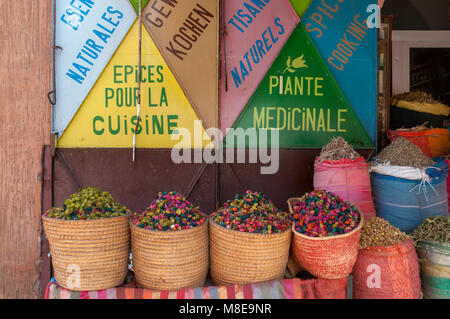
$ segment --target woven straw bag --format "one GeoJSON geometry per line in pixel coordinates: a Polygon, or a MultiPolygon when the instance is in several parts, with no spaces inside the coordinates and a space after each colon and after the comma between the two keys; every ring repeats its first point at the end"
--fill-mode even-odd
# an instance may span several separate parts
{"type": "Polygon", "coordinates": [[[206,220],[199,226],[185,230],[173,231],[163,231],[146,229],[136,226],[130,219],[133,272],[134,271],[136,282],[139,287],[156,290],[176,290],[191,287],[199,287],[203,286],[207,275],[209,262],[208,257],[209,242],[208,233],[208,224],[206,220]]]}
{"type": "MultiPolygon", "coordinates": [[[[306,270],[311,274],[319,278],[330,279],[338,279],[348,277],[351,273],[357,259],[361,230],[364,220],[363,214],[360,214],[361,219],[359,225],[350,232],[345,234],[327,237],[311,237],[303,235],[295,230],[295,223],[293,223],[292,228],[294,235],[292,247],[293,255],[294,259],[306,270]]],[[[288,201],[290,212],[294,215],[293,202],[301,198],[290,198],[288,201]]]]}
{"type": "Polygon", "coordinates": [[[282,233],[272,234],[259,234],[235,231],[227,229],[217,224],[210,218],[210,256],[211,264],[210,268],[212,280],[216,285],[237,284],[242,284],[262,282],[282,278],[288,261],[292,233],[290,228],[282,233]]]}
{"type": "Polygon", "coordinates": [[[64,220],[42,216],[43,223],[46,235],[49,241],[55,280],[60,286],[75,291],[103,290],[123,284],[127,271],[130,247],[130,232],[128,224],[128,215],[91,220],[64,220]]]}

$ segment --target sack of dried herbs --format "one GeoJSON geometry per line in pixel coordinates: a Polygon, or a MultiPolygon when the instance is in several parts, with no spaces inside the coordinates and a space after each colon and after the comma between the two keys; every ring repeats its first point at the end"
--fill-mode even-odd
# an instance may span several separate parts
{"type": "Polygon", "coordinates": [[[424,154],[420,148],[407,139],[400,137],[393,142],[381,151],[374,159],[379,163],[389,164],[392,166],[403,166],[423,169],[427,167],[433,166],[435,163],[432,159],[424,154]]]}
{"type": "Polygon", "coordinates": [[[448,299],[450,295],[450,217],[439,217],[428,218],[411,233],[411,237],[414,239],[420,263],[422,282],[422,288],[425,299],[448,299]]]}
{"type": "Polygon", "coordinates": [[[328,144],[323,147],[320,154],[316,159],[314,165],[314,189],[322,189],[336,194],[345,200],[350,202],[355,205],[362,214],[367,218],[375,216],[375,210],[372,198],[371,191],[370,181],[367,164],[364,158],[358,153],[354,149],[342,136],[334,137],[328,144]]]}
{"type": "Polygon", "coordinates": [[[357,159],[361,157],[361,155],[355,151],[353,147],[341,136],[337,136],[332,138],[330,142],[322,148],[320,154],[316,160],[320,163],[327,161],[339,161],[344,159],[353,160],[357,159]]]}
{"type": "Polygon", "coordinates": [[[416,299],[420,298],[421,292],[421,284],[417,256],[412,240],[404,232],[393,226],[387,221],[378,217],[367,219],[362,228],[358,257],[355,265],[353,269],[353,299],[416,299]]]}
{"type": "Polygon", "coordinates": [[[387,221],[379,217],[374,217],[366,220],[362,228],[360,242],[360,249],[369,249],[372,247],[386,247],[398,244],[406,240],[410,239],[408,235],[397,228],[393,226],[387,221]]]}
{"type": "Polygon", "coordinates": [[[448,167],[447,163],[441,158],[429,158],[415,145],[405,138],[398,138],[378,154],[369,164],[373,194],[377,215],[387,220],[394,226],[405,232],[411,232],[420,224],[427,215],[434,216],[439,215],[446,216],[448,212],[447,187],[446,183],[448,167]]]}
{"type": "Polygon", "coordinates": [[[450,131],[446,128],[435,128],[426,126],[427,123],[414,127],[410,128],[402,128],[395,130],[388,130],[389,139],[394,142],[397,138],[402,137],[407,139],[420,148],[424,154],[430,157],[435,157],[444,156],[449,153],[450,145],[450,131]]]}
{"type": "Polygon", "coordinates": [[[432,218],[430,217],[426,218],[411,234],[411,236],[414,240],[416,245],[419,245],[421,241],[436,242],[442,244],[450,244],[450,217],[437,216],[432,218]]]}

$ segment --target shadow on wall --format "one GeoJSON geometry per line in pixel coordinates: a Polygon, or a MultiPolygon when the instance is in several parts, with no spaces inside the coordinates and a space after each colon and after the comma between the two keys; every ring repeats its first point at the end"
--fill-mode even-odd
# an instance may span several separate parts
{"type": "Polygon", "coordinates": [[[449,30],[449,5],[448,0],[434,0],[430,1],[418,0],[385,0],[382,10],[383,15],[394,15],[393,26],[393,30],[449,30]]]}

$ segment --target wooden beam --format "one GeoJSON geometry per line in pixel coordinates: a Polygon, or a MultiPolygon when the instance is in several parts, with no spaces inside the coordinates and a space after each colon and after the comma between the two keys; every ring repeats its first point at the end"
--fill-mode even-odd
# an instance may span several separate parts
{"type": "Polygon", "coordinates": [[[42,171],[42,153],[44,144],[49,144],[50,120],[51,109],[47,97],[47,92],[51,91],[51,0],[30,0],[22,1],[0,0],[0,95],[2,99],[0,117],[0,230],[1,237],[0,246],[0,298],[38,298],[40,287],[39,277],[40,263],[40,230],[42,171]]]}

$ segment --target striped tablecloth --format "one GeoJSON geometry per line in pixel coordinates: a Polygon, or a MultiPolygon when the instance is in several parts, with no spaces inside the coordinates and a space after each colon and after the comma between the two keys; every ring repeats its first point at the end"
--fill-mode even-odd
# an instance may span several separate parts
{"type": "Polygon", "coordinates": [[[44,298],[47,299],[346,299],[346,292],[347,278],[335,280],[319,279],[315,279],[303,280],[295,278],[296,279],[287,279],[256,284],[218,286],[214,286],[194,288],[188,288],[175,291],[159,291],[135,288],[133,285],[96,291],[83,291],[81,292],[73,291],[63,288],[53,281],[48,284],[44,298]]]}

